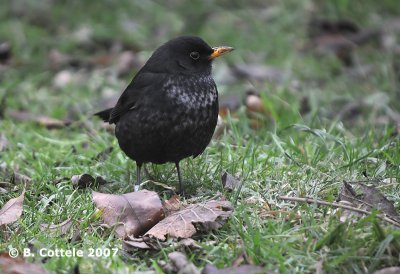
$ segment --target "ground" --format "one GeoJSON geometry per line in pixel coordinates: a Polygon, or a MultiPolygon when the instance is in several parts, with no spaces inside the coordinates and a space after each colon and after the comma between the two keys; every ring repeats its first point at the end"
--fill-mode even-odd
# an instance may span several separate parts
{"type": "MultiPolygon", "coordinates": [[[[240,106],[223,117],[226,132],[214,140],[200,157],[182,161],[181,168],[188,193],[199,201],[210,199],[219,193],[232,202],[235,208],[233,216],[220,230],[195,238],[203,248],[187,254],[199,268],[210,262],[220,268],[229,266],[244,251],[253,263],[284,273],[313,273],[321,267],[327,273],[366,273],[398,264],[400,234],[398,229],[372,215],[340,221],[341,211],[329,206],[283,201],[280,196],[307,197],[335,202],[344,181],[363,181],[376,187],[400,209],[400,132],[400,76],[398,59],[400,55],[400,5],[395,1],[298,1],[169,1],[34,1],[18,0],[3,6],[0,12],[0,43],[5,40],[12,48],[11,57],[3,60],[0,69],[0,137],[0,156],[2,189],[0,206],[26,189],[23,214],[17,222],[0,228],[0,251],[6,251],[10,248],[38,250],[43,247],[65,249],[118,248],[118,255],[104,258],[32,258],[26,259],[58,273],[70,273],[78,265],[81,273],[109,273],[153,270],[160,272],[156,262],[165,260],[174,247],[167,247],[160,251],[141,251],[127,255],[121,251],[121,241],[114,237],[113,230],[104,227],[92,201],[92,190],[118,194],[130,192],[135,178],[135,164],[124,155],[110,129],[92,116],[118,96],[153,50],[164,41],[181,34],[193,34],[203,37],[209,44],[234,46],[237,50],[214,63],[214,74],[222,102],[232,101],[240,106]],[[322,20],[350,20],[364,31],[378,31],[380,35],[368,37],[366,42],[344,44],[345,57],[334,47],[341,41],[336,34],[312,39],[310,34],[312,18],[322,20]],[[103,177],[108,183],[98,188],[74,189],[71,177],[84,173],[103,177]],[[244,103],[248,90],[261,94],[262,111],[251,119],[244,103]],[[41,229],[41,224],[58,224],[69,218],[73,220],[73,228],[65,235],[55,236],[41,229]],[[241,181],[241,187],[232,192],[225,191],[221,183],[221,173],[226,170],[241,181]],[[49,129],[48,121],[37,122],[39,115],[73,121],[68,125],[49,129]],[[121,69],[122,52],[131,52],[133,61],[127,72],[121,69]],[[33,179],[25,186],[12,179],[10,172],[17,172],[33,179]],[[28,111],[30,119],[20,118],[21,111],[28,111]]],[[[158,192],[162,198],[169,198],[172,192],[163,186],[178,187],[173,163],[159,166],[147,165],[152,181],[147,176],[144,187],[158,192]]]]}

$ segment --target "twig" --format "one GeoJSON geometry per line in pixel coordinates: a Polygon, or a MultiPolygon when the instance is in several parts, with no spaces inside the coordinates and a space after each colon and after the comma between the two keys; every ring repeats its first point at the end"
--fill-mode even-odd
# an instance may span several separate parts
{"type": "MultiPolygon", "coordinates": [[[[354,207],[334,202],[327,202],[322,200],[310,198],[291,197],[285,196],[279,196],[279,199],[288,201],[292,201],[305,203],[321,205],[327,206],[331,206],[345,209],[360,213],[367,215],[371,214],[372,212],[354,207]]],[[[400,227],[400,223],[397,222],[391,219],[386,217],[379,214],[375,215],[380,219],[389,223],[397,227],[400,227]]]]}

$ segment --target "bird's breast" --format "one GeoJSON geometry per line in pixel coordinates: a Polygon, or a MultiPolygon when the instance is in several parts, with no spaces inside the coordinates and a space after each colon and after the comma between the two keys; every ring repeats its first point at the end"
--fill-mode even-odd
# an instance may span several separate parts
{"type": "Polygon", "coordinates": [[[174,107],[182,109],[186,109],[192,112],[201,110],[206,109],[212,106],[216,103],[218,99],[218,95],[216,87],[214,82],[211,76],[207,75],[201,76],[183,77],[185,76],[178,76],[172,77],[167,80],[164,85],[163,90],[166,96],[166,103],[174,107]]]}

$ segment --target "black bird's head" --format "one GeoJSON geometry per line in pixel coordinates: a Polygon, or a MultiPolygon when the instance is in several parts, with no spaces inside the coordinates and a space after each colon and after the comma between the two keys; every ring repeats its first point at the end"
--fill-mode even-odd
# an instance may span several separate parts
{"type": "Polygon", "coordinates": [[[206,73],[210,75],[212,62],[215,58],[233,50],[231,47],[210,47],[205,41],[198,37],[194,36],[180,36],[167,42],[158,48],[149,59],[144,67],[144,69],[155,72],[168,73],[190,74],[201,73],[206,73]]]}

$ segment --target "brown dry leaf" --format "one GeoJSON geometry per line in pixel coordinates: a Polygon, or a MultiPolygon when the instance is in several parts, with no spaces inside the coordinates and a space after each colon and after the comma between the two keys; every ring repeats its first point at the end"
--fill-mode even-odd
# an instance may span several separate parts
{"type": "Polygon", "coordinates": [[[136,237],[147,231],[165,217],[161,201],[156,192],[144,190],[141,191],[119,195],[99,193],[100,192],[93,192],[93,200],[96,206],[99,210],[103,210],[102,217],[106,224],[111,226],[116,225],[115,233],[120,238],[124,238],[129,235],[132,235],[136,237]]]}
{"type": "Polygon", "coordinates": [[[376,188],[372,186],[368,186],[362,183],[358,182],[352,183],[355,187],[354,189],[351,184],[345,181],[340,191],[338,200],[343,201],[355,205],[355,207],[361,208],[370,211],[374,209],[378,209],[383,213],[398,221],[400,220],[400,216],[396,210],[392,202],[390,201],[381,193],[376,188]]]}
{"type": "Polygon", "coordinates": [[[67,120],[61,120],[42,115],[38,115],[24,111],[11,111],[8,113],[10,117],[17,121],[24,122],[29,121],[36,122],[36,123],[49,129],[60,128],[67,126],[71,124],[71,121],[67,120]]]}
{"type": "Polygon", "coordinates": [[[225,170],[221,177],[222,184],[224,188],[230,191],[234,190],[235,188],[239,187],[240,183],[240,181],[238,180],[230,174],[227,172],[225,170]]]}
{"type": "Polygon", "coordinates": [[[7,187],[11,186],[14,184],[26,184],[31,182],[32,180],[31,178],[27,176],[17,172],[7,167],[8,166],[4,163],[0,163],[0,173],[3,178],[10,178],[9,181],[9,183],[5,182],[2,182],[3,186],[5,184],[7,184],[7,187]]]}
{"type": "Polygon", "coordinates": [[[145,235],[145,241],[148,243],[152,242],[152,239],[163,241],[165,241],[167,237],[178,238],[189,238],[197,232],[200,231],[207,231],[217,229],[223,225],[225,221],[229,218],[233,211],[233,207],[229,201],[220,201],[213,200],[198,204],[193,204],[169,216],[150,229],[145,235]]]}
{"type": "Polygon", "coordinates": [[[204,268],[201,273],[204,274],[257,274],[262,273],[271,274],[275,274],[278,272],[270,271],[266,271],[265,268],[259,266],[249,265],[243,265],[236,267],[232,267],[220,269],[216,268],[215,266],[211,264],[207,264],[204,268]]]}
{"type": "Polygon", "coordinates": [[[180,240],[177,244],[178,247],[182,247],[191,250],[201,249],[201,247],[196,241],[191,238],[187,238],[180,240]]]}
{"type": "Polygon", "coordinates": [[[134,251],[138,249],[151,249],[151,247],[144,242],[143,238],[137,238],[130,236],[128,236],[127,239],[124,240],[122,244],[122,249],[129,252],[130,251],[134,251]]]}
{"type": "Polygon", "coordinates": [[[5,204],[3,206],[0,210],[0,225],[4,225],[12,223],[18,220],[22,214],[23,210],[23,206],[25,190],[24,190],[20,196],[16,198],[11,199],[5,204]]]}
{"type": "Polygon", "coordinates": [[[27,274],[25,273],[34,274],[48,274],[53,273],[55,272],[50,272],[46,270],[40,265],[32,263],[27,262],[23,259],[18,257],[19,258],[11,258],[8,253],[5,253],[5,252],[0,254],[0,273],[5,274],[27,274]]]}
{"type": "Polygon", "coordinates": [[[59,236],[61,236],[65,234],[69,231],[72,226],[72,220],[73,219],[69,218],[68,219],[59,224],[40,224],[40,229],[43,231],[48,231],[53,234],[55,234],[59,236]]]}
{"type": "Polygon", "coordinates": [[[168,200],[163,201],[163,205],[166,216],[168,216],[177,211],[180,210],[182,205],[180,200],[180,196],[175,194],[168,200]]]}
{"type": "Polygon", "coordinates": [[[191,262],[187,259],[186,255],[180,252],[175,251],[168,254],[168,257],[170,261],[167,263],[163,262],[159,262],[160,266],[166,273],[170,273],[191,274],[200,274],[200,272],[198,268],[191,262]]]}
{"type": "Polygon", "coordinates": [[[376,271],[372,274],[399,274],[400,272],[400,267],[387,267],[389,268],[384,268],[376,271]]]}
{"type": "Polygon", "coordinates": [[[23,174],[17,173],[19,172],[14,172],[12,178],[12,182],[15,184],[22,184],[29,183],[33,180],[28,176],[23,174]]]}

